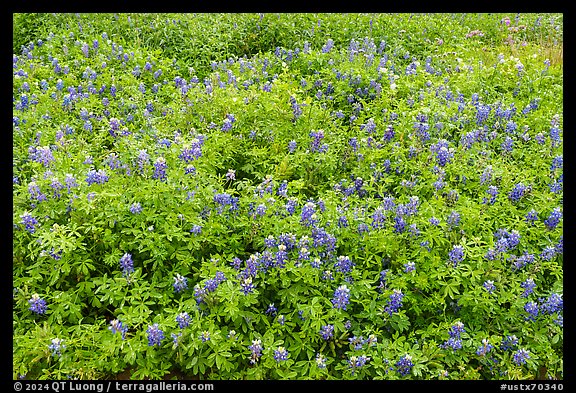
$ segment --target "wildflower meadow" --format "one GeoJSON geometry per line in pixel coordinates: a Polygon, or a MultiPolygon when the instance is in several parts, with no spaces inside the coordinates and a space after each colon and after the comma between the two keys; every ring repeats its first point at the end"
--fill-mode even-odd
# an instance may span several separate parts
{"type": "Polygon", "coordinates": [[[550,13],[332,14],[295,13],[35,14],[13,14],[13,260],[13,379],[129,379],[274,380],[563,380],[563,15],[550,13]]]}

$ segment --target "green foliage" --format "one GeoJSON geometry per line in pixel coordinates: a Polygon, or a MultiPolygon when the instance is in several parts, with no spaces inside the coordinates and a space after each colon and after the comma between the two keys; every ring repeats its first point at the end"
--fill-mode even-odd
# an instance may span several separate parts
{"type": "Polygon", "coordinates": [[[563,378],[562,112],[563,108],[562,15],[536,14],[456,14],[14,14],[13,195],[13,376],[33,379],[112,378],[128,370],[132,379],[160,379],[171,373],[206,379],[513,379],[563,378]],[[149,328],[156,325],[162,332],[157,346],[149,328]],[[328,339],[321,334],[328,324],[334,328],[328,339]],[[520,349],[530,353],[524,364],[518,356],[520,349]],[[532,222],[526,218],[533,209],[539,216],[532,222]],[[530,305],[537,307],[538,315],[531,319],[530,305]],[[465,330],[453,336],[459,321],[465,330]]]}

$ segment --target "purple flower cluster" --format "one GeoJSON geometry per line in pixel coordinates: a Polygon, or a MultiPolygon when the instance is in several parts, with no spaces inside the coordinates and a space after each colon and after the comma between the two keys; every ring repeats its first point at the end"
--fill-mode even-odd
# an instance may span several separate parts
{"type": "Polygon", "coordinates": [[[252,346],[251,344],[248,348],[251,352],[250,358],[250,362],[251,364],[255,364],[259,359],[262,355],[262,352],[263,348],[261,344],[261,340],[252,340],[252,346]]]}
{"type": "Polygon", "coordinates": [[[345,284],[340,286],[335,290],[334,295],[332,301],[334,309],[335,308],[346,310],[346,308],[349,302],[350,289],[349,289],[345,284]]]}
{"type": "Polygon", "coordinates": [[[215,194],[213,198],[214,202],[218,203],[218,214],[221,214],[228,205],[229,211],[237,210],[239,198],[237,197],[233,197],[225,192],[220,194],[215,194]]]}
{"type": "Polygon", "coordinates": [[[490,344],[488,339],[483,339],[481,344],[478,348],[476,352],[476,354],[480,356],[484,356],[493,349],[493,345],[490,344]]]}
{"type": "Polygon", "coordinates": [[[120,266],[123,272],[123,276],[127,276],[130,274],[135,271],[134,270],[133,263],[131,254],[127,253],[126,253],[121,257],[120,262],[120,266]]]}
{"type": "Polygon", "coordinates": [[[521,183],[517,183],[511,191],[508,196],[511,201],[513,202],[517,202],[524,196],[529,192],[529,187],[528,187],[521,183]]]}
{"type": "Polygon", "coordinates": [[[449,333],[449,339],[439,346],[444,349],[452,348],[454,351],[462,348],[461,334],[465,332],[464,324],[462,322],[458,321],[450,328],[449,333]]]}
{"type": "Polygon", "coordinates": [[[524,297],[528,297],[531,293],[532,295],[534,288],[535,290],[536,285],[533,279],[529,278],[520,284],[520,286],[525,289],[521,296],[524,297]]]}
{"type": "Polygon", "coordinates": [[[274,351],[274,355],[273,356],[274,358],[277,362],[286,361],[288,358],[289,353],[288,352],[284,347],[280,346],[279,348],[274,351]]]}
{"type": "Polygon", "coordinates": [[[148,345],[151,346],[160,346],[163,339],[165,338],[164,333],[159,327],[157,323],[156,324],[150,325],[148,327],[147,331],[148,345]]]}
{"type": "Polygon", "coordinates": [[[561,208],[555,208],[550,214],[549,216],[544,222],[547,228],[551,230],[555,228],[559,224],[560,220],[562,217],[562,213],[560,209],[561,208]]]}
{"type": "Polygon", "coordinates": [[[130,209],[129,209],[132,214],[138,214],[142,212],[142,207],[140,203],[136,202],[137,203],[133,203],[130,207],[130,209]]]}
{"type": "Polygon", "coordinates": [[[115,319],[110,321],[110,326],[108,327],[112,332],[113,334],[120,333],[122,338],[123,341],[129,328],[118,319],[115,319]]]}
{"type": "Polygon", "coordinates": [[[404,295],[401,290],[397,289],[394,289],[392,294],[390,296],[387,301],[387,305],[385,306],[384,311],[385,312],[390,316],[401,308],[404,295]]]}
{"type": "Polygon", "coordinates": [[[503,351],[507,351],[512,349],[518,344],[518,340],[516,336],[512,335],[513,336],[507,336],[503,338],[501,343],[500,348],[503,351]]]}
{"type": "Polygon", "coordinates": [[[516,365],[520,366],[527,363],[527,360],[530,359],[530,352],[524,349],[518,349],[513,355],[513,360],[516,364],[516,365]]]}
{"type": "Polygon", "coordinates": [[[436,158],[439,165],[443,167],[450,162],[454,155],[453,150],[449,149],[448,141],[444,139],[440,139],[436,144],[433,144],[429,149],[436,154],[436,158]]]}
{"type": "Polygon", "coordinates": [[[223,124],[221,128],[222,131],[226,132],[231,130],[233,126],[233,124],[236,120],[234,115],[232,114],[227,114],[225,120],[224,118],[223,124]]]}
{"type": "Polygon", "coordinates": [[[106,170],[101,169],[97,171],[92,169],[93,170],[88,171],[86,179],[86,181],[88,185],[95,184],[103,184],[107,182],[108,180],[108,176],[105,171],[106,170]]]}
{"type": "Polygon", "coordinates": [[[458,245],[454,245],[452,249],[449,253],[449,259],[450,261],[453,265],[455,268],[464,258],[464,250],[462,246],[458,245]]]}
{"type": "Polygon", "coordinates": [[[353,355],[347,361],[348,364],[351,370],[351,373],[354,374],[356,369],[363,367],[370,359],[370,358],[364,355],[358,355],[360,356],[353,355]]]}
{"type": "Polygon", "coordinates": [[[395,363],[396,369],[396,370],[401,376],[405,376],[409,374],[410,374],[411,371],[414,364],[412,361],[412,357],[407,354],[403,356],[395,363]]]}
{"type": "Polygon", "coordinates": [[[189,324],[191,319],[188,313],[186,312],[180,312],[176,317],[176,321],[178,324],[180,329],[183,329],[190,325],[189,324]]]}
{"type": "Polygon", "coordinates": [[[176,274],[175,278],[174,276],[174,281],[173,286],[176,292],[178,293],[188,288],[187,283],[187,278],[180,275],[181,274],[176,274]]]}
{"type": "Polygon", "coordinates": [[[348,256],[339,256],[336,261],[334,265],[336,271],[346,274],[350,273],[353,268],[355,265],[348,256]]]}
{"type": "Polygon", "coordinates": [[[154,172],[152,177],[155,179],[161,180],[162,181],[166,180],[167,174],[166,176],[166,171],[167,167],[166,160],[164,157],[159,157],[155,160],[154,165],[154,172]]]}
{"type": "Polygon", "coordinates": [[[38,294],[33,294],[31,298],[31,299],[28,300],[29,306],[30,304],[29,310],[35,313],[40,315],[45,313],[47,309],[46,301],[44,299],[40,298],[38,294]]]}
{"type": "Polygon", "coordinates": [[[36,229],[36,227],[39,223],[38,220],[29,213],[28,212],[24,212],[24,213],[20,215],[22,225],[24,225],[26,230],[30,233],[34,233],[36,229]]]}
{"type": "Polygon", "coordinates": [[[323,138],[324,140],[325,135],[323,130],[319,130],[317,131],[311,131],[309,135],[313,138],[313,139],[310,144],[310,150],[313,152],[325,153],[328,149],[328,144],[324,143],[322,143],[323,138]]]}
{"type": "Polygon", "coordinates": [[[184,146],[178,158],[182,160],[187,163],[194,161],[202,156],[202,152],[201,147],[204,139],[195,138],[188,146],[184,146]]]}
{"type": "Polygon", "coordinates": [[[62,344],[64,340],[57,338],[51,339],[51,343],[48,348],[50,349],[52,357],[53,356],[61,356],[61,352],[66,346],[62,344]]]}

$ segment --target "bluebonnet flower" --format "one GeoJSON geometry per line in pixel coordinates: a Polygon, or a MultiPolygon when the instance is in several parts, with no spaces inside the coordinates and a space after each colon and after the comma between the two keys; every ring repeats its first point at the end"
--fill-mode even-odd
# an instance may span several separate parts
{"type": "Polygon", "coordinates": [[[127,253],[126,253],[121,257],[120,262],[120,266],[123,272],[123,275],[126,276],[134,272],[133,262],[132,259],[131,254],[127,253]]]}
{"type": "Polygon", "coordinates": [[[34,161],[41,163],[46,167],[50,166],[51,161],[52,162],[56,160],[55,159],[52,153],[52,152],[48,146],[44,146],[44,147],[41,146],[36,148],[36,152],[34,161]]]}
{"type": "Polygon", "coordinates": [[[97,171],[92,169],[93,170],[88,171],[86,178],[86,183],[87,181],[88,185],[95,184],[103,184],[107,182],[109,178],[105,171],[106,170],[101,169],[97,171]]]}
{"type": "Polygon", "coordinates": [[[205,281],[204,288],[205,292],[208,293],[216,291],[217,288],[219,284],[218,280],[212,278],[205,281]]]}
{"type": "Polygon", "coordinates": [[[449,330],[449,334],[450,338],[439,347],[444,349],[451,348],[454,350],[461,349],[462,345],[461,334],[465,332],[464,324],[458,320],[449,330]]]}
{"type": "Polygon", "coordinates": [[[263,348],[261,344],[261,340],[257,339],[252,341],[252,345],[251,345],[247,348],[251,350],[250,362],[251,364],[255,364],[259,359],[262,355],[262,352],[263,348]]]}
{"type": "Polygon", "coordinates": [[[316,365],[317,363],[318,368],[322,368],[320,369],[326,368],[326,357],[319,353],[317,353],[315,359],[316,365]]]}
{"type": "Polygon", "coordinates": [[[164,333],[159,327],[157,323],[156,323],[152,325],[149,325],[147,330],[148,344],[149,346],[153,346],[155,345],[160,346],[163,339],[165,338],[164,333]]]}
{"type": "Polygon", "coordinates": [[[348,364],[351,369],[352,374],[354,374],[356,369],[359,368],[363,367],[370,359],[370,358],[364,355],[358,355],[360,356],[353,355],[347,360],[348,364]]]}
{"type": "Polygon", "coordinates": [[[384,311],[385,312],[390,316],[394,313],[398,311],[402,306],[402,302],[404,295],[401,290],[395,288],[387,301],[387,305],[385,306],[384,311]]]}
{"type": "Polygon", "coordinates": [[[348,287],[344,284],[343,284],[336,289],[332,300],[333,306],[335,308],[346,310],[346,308],[349,302],[349,297],[350,291],[348,287]]]}
{"type": "Polygon", "coordinates": [[[363,348],[363,346],[366,342],[366,340],[361,336],[354,336],[350,338],[349,337],[349,342],[353,347],[354,350],[359,350],[363,348]]]}
{"type": "Polygon", "coordinates": [[[314,138],[310,143],[310,150],[313,152],[317,152],[322,153],[327,151],[328,149],[328,145],[326,144],[321,144],[321,142],[325,136],[323,130],[319,130],[317,131],[311,131],[309,135],[314,138]]]}
{"type": "Polygon", "coordinates": [[[55,198],[59,198],[61,196],[60,191],[63,187],[64,187],[56,177],[53,177],[51,182],[50,186],[53,190],[53,194],[55,198]]]}
{"type": "Polygon", "coordinates": [[[516,365],[520,366],[527,363],[527,360],[530,359],[530,352],[524,349],[519,349],[514,353],[513,357],[513,361],[517,364],[516,365]]]}
{"type": "Polygon", "coordinates": [[[440,345],[440,348],[445,349],[451,348],[455,351],[462,348],[462,341],[460,338],[456,337],[451,337],[446,341],[440,345]]]}
{"type": "Polygon", "coordinates": [[[518,338],[514,335],[510,336],[508,336],[503,339],[500,346],[501,350],[506,351],[513,349],[518,343],[518,338]]]}
{"type": "Polygon", "coordinates": [[[533,209],[527,213],[525,217],[526,222],[533,226],[534,222],[538,220],[538,213],[533,209]]]}
{"type": "Polygon", "coordinates": [[[548,229],[553,229],[557,226],[559,222],[562,217],[562,213],[559,208],[555,208],[550,214],[549,216],[544,222],[548,229]]]}
{"type": "Polygon", "coordinates": [[[321,327],[320,333],[321,337],[325,340],[329,340],[333,338],[334,329],[334,325],[332,325],[328,324],[321,327]]]}
{"type": "Polygon", "coordinates": [[[352,269],[355,265],[348,256],[339,256],[336,261],[334,265],[336,271],[346,274],[351,272],[352,269]]]}
{"type": "Polygon", "coordinates": [[[483,203],[494,204],[496,200],[496,198],[498,194],[498,189],[496,186],[490,185],[486,191],[491,197],[488,201],[487,198],[485,198],[483,199],[483,203]]]}
{"type": "Polygon", "coordinates": [[[544,260],[549,261],[553,259],[556,255],[557,254],[556,249],[554,246],[546,246],[540,255],[540,257],[544,260]]]}
{"type": "Polygon", "coordinates": [[[559,168],[562,168],[563,164],[563,157],[564,156],[560,155],[555,157],[554,158],[552,162],[550,170],[552,171],[559,168]]]}
{"type": "Polygon", "coordinates": [[[178,324],[180,329],[183,329],[189,326],[190,320],[191,319],[188,313],[186,312],[180,312],[176,317],[176,321],[178,324]]]}
{"type": "Polygon", "coordinates": [[[228,169],[226,176],[227,179],[231,181],[236,179],[235,174],[235,170],[231,169],[228,169]]]}
{"type": "Polygon", "coordinates": [[[279,346],[277,350],[274,351],[274,359],[278,362],[284,361],[288,359],[289,352],[284,348],[285,347],[279,346]]]}
{"type": "Polygon", "coordinates": [[[382,139],[387,142],[392,140],[394,138],[395,134],[394,128],[392,125],[388,125],[384,131],[382,139]]]}
{"type": "MultiPolygon", "coordinates": [[[[189,145],[185,146],[182,150],[181,155],[180,153],[179,158],[183,160],[187,163],[196,160],[202,156],[202,152],[201,148],[203,144],[203,139],[194,138],[189,145]]],[[[227,175],[227,177],[231,176],[235,173],[230,174],[232,175],[227,175]]]]}
{"type": "Polygon", "coordinates": [[[322,48],[322,53],[328,53],[333,48],[334,44],[333,40],[329,38],[326,43],[322,48]]]}
{"type": "Polygon", "coordinates": [[[526,265],[533,262],[534,260],[534,256],[526,252],[521,256],[519,257],[514,261],[513,266],[516,270],[520,269],[526,265]]]}
{"type": "Polygon", "coordinates": [[[274,303],[270,303],[266,311],[265,312],[266,314],[275,315],[276,315],[277,311],[277,309],[274,305],[274,303]]]}
{"type": "Polygon", "coordinates": [[[556,180],[549,184],[548,185],[550,189],[550,192],[554,193],[559,194],[561,193],[563,189],[563,185],[561,180],[557,181],[556,180]]]}
{"type": "Polygon", "coordinates": [[[456,227],[459,225],[460,221],[460,215],[457,211],[453,210],[448,217],[447,220],[448,225],[452,228],[456,227]]]}
{"type": "Polygon", "coordinates": [[[416,267],[414,262],[408,262],[404,264],[404,272],[407,273],[413,271],[415,271],[416,267]]]}
{"type": "Polygon", "coordinates": [[[516,202],[522,198],[527,193],[529,189],[521,183],[517,183],[514,187],[509,194],[509,198],[512,202],[516,202]]]}
{"type": "Polygon", "coordinates": [[[536,302],[530,301],[532,302],[529,302],[524,305],[524,310],[529,314],[524,318],[527,320],[534,321],[538,315],[539,311],[539,310],[538,306],[536,302]]]}
{"type": "Polygon", "coordinates": [[[257,206],[255,213],[256,216],[264,216],[266,212],[266,206],[265,204],[261,204],[257,206]]]}
{"type": "Polygon", "coordinates": [[[187,289],[187,278],[180,275],[181,274],[176,274],[175,278],[174,276],[174,281],[173,286],[176,292],[178,293],[186,289],[187,289]]]}
{"type": "Polygon", "coordinates": [[[221,128],[222,131],[226,132],[232,129],[233,124],[236,120],[234,115],[232,114],[227,114],[225,119],[221,128]]]}
{"type": "Polygon", "coordinates": [[[490,344],[488,339],[484,339],[483,338],[482,343],[478,348],[476,352],[476,354],[480,356],[484,356],[493,349],[493,346],[490,344]]]}
{"type": "Polygon", "coordinates": [[[407,354],[403,356],[395,363],[396,369],[396,370],[401,376],[405,376],[409,374],[410,374],[411,370],[414,365],[412,361],[412,357],[407,354]]]}
{"type": "Polygon", "coordinates": [[[489,280],[488,280],[484,282],[483,286],[488,292],[488,293],[492,294],[495,289],[496,289],[493,281],[489,280]]]}
{"type": "Polygon", "coordinates": [[[28,300],[29,306],[30,304],[29,310],[35,313],[40,315],[45,313],[47,309],[46,301],[43,299],[37,294],[33,294],[31,298],[31,299],[28,300]]]}
{"type": "Polygon", "coordinates": [[[153,177],[154,179],[165,180],[166,178],[166,167],[167,169],[166,160],[162,157],[158,157],[154,163],[154,172],[153,177]]]}
{"type": "Polygon", "coordinates": [[[112,332],[113,334],[118,333],[122,334],[121,335],[122,340],[124,340],[128,329],[129,328],[118,319],[115,319],[110,321],[110,326],[108,327],[112,332]]]}
{"type": "Polygon", "coordinates": [[[449,253],[449,258],[455,268],[464,258],[464,250],[462,246],[458,245],[454,245],[452,249],[449,253]]]}
{"type": "Polygon", "coordinates": [[[173,344],[175,348],[176,347],[179,345],[179,340],[182,335],[182,332],[177,333],[179,334],[173,333],[171,333],[171,336],[173,340],[173,344]]]}
{"type": "Polygon", "coordinates": [[[508,135],[505,139],[505,140],[501,145],[502,150],[506,152],[511,152],[513,149],[513,145],[514,141],[508,135]]]}
{"type": "Polygon", "coordinates": [[[307,202],[302,209],[301,216],[301,223],[305,224],[306,226],[310,226],[316,224],[317,220],[316,213],[316,205],[312,202],[307,202]]]}
{"type": "Polygon", "coordinates": [[[378,207],[378,209],[377,207],[372,215],[372,224],[371,222],[372,227],[377,228],[384,228],[386,216],[383,207],[378,207]]]}
{"type": "Polygon", "coordinates": [[[211,338],[210,332],[205,330],[206,331],[201,332],[200,337],[201,341],[204,342],[209,341],[211,338]]]}
{"type": "Polygon", "coordinates": [[[246,295],[253,292],[254,288],[254,284],[252,283],[252,279],[251,277],[248,277],[241,279],[240,284],[242,293],[245,295],[246,295]]]}
{"type": "Polygon", "coordinates": [[[508,247],[509,249],[513,249],[517,247],[520,241],[520,235],[517,230],[513,230],[509,233],[507,233],[507,239],[508,247]]]}
{"type": "Polygon", "coordinates": [[[140,203],[138,202],[134,203],[130,206],[130,212],[133,214],[137,214],[142,212],[142,208],[140,203]]]}
{"type": "Polygon", "coordinates": [[[438,226],[440,222],[440,220],[434,217],[431,217],[429,220],[430,223],[435,226],[438,226]]]}
{"type": "Polygon", "coordinates": [[[556,251],[558,254],[562,254],[563,252],[563,236],[561,236],[556,246],[556,251]]]}
{"type": "Polygon", "coordinates": [[[529,278],[520,284],[523,289],[524,287],[524,291],[521,296],[524,297],[528,297],[533,291],[536,286],[535,282],[534,281],[532,278],[529,278]]]}
{"type": "Polygon", "coordinates": [[[562,295],[556,293],[552,293],[548,298],[543,301],[541,305],[541,309],[543,313],[550,314],[563,311],[563,302],[562,295]]]}
{"type": "Polygon", "coordinates": [[[394,218],[394,231],[397,233],[403,233],[405,229],[406,223],[404,219],[401,215],[396,215],[394,218]]]}
{"type": "Polygon", "coordinates": [[[454,155],[454,152],[448,148],[448,141],[444,139],[440,139],[436,144],[433,144],[429,149],[436,154],[436,158],[440,166],[443,167],[450,162],[454,155]]]}
{"type": "Polygon", "coordinates": [[[34,233],[36,229],[36,227],[39,223],[38,220],[29,213],[28,212],[24,212],[24,213],[20,215],[22,225],[24,225],[26,230],[30,233],[34,233]]]}
{"type": "Polygon", "coordinates": [[[197,225],[193,225],[189,232],[197,235],[201,233],[202,231],[202,226],[195,224],[197,225]]]}
{"type": "Polygon", "coordinates": [[[53,356],[61,356],[61,351],[67,347],[63,344],[64,340],[57,338],[51,339],[51,343],[48,348],[50,349],[52,357],[53,356]]]}

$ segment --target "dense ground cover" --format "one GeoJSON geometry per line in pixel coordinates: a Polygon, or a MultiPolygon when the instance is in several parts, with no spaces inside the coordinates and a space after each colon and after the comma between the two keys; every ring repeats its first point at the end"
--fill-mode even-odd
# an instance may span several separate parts
{"type": "Polygon", "coordinates": [[[13,377],[34,379],[111,378],[127,370],[134,379],[163,378],[173,372],[186,377],[218,379],[499,379],[562,378],[563,368],[563,154],[562,15],[360,14],[15,14],[14,19],[13,92],[13,377]]]}

